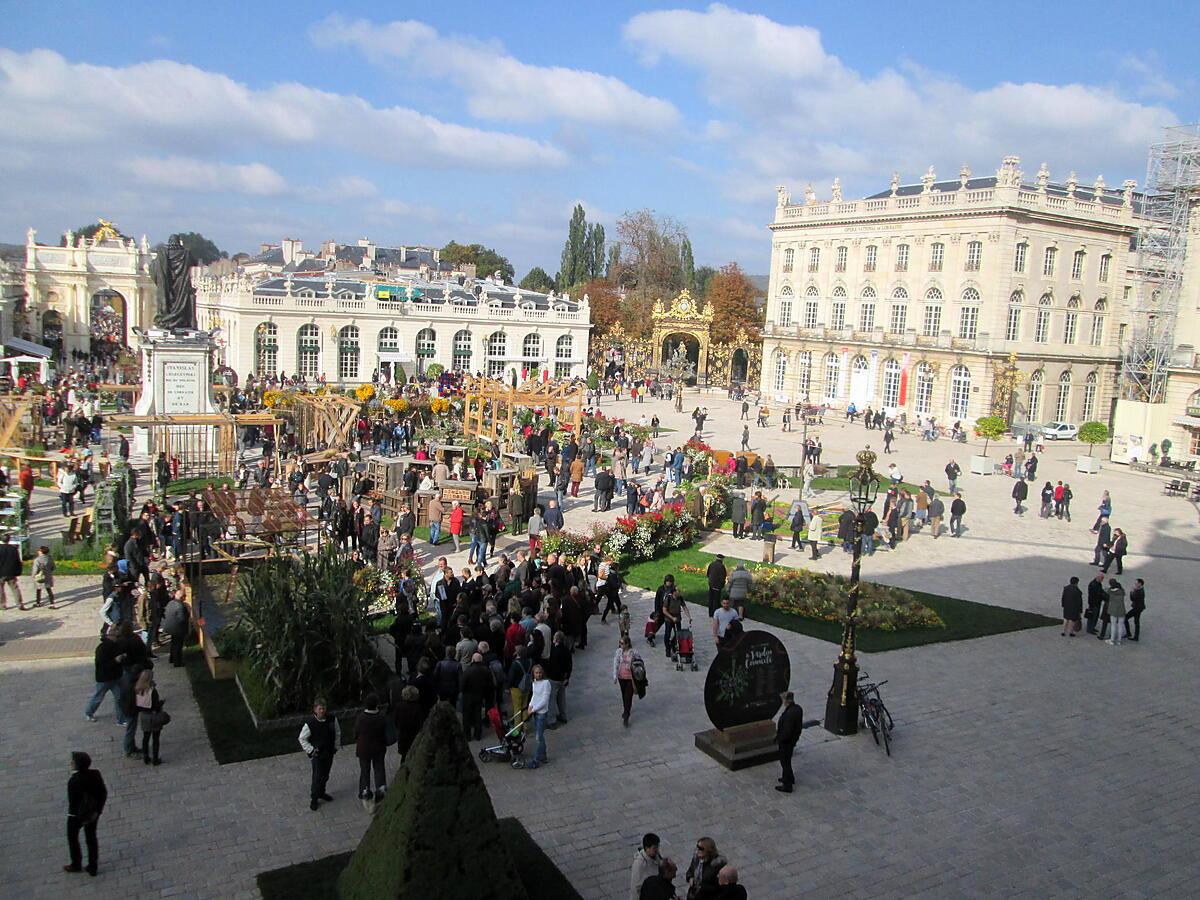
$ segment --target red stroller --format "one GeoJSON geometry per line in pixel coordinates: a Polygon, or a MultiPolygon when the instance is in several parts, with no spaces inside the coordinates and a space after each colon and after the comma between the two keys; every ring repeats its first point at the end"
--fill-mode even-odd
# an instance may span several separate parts
{"type": "Polygon", "coordinates": [[[490,747],[481,748],[479,752],[480,762],[496,761],[509,762],[514,769],[524,769],[522,757],[525,738],[523,723],[518,713],[509,724],[505,722],[498,707],[494,706],[487,711],[488,720],[495,732],[500,744],[490,747]]]}
{"type": "Polygon", "coordinates": [[[698,665],[695,660],[694,649],[694,639],[691,627],[692,621],[689,613],[687,620],[687,627],[681,627],[677,630],[676,639],[676,651],[674,655],[677,671],[682,671],[689,666],[692,671],[698,671],[698,665]]]}

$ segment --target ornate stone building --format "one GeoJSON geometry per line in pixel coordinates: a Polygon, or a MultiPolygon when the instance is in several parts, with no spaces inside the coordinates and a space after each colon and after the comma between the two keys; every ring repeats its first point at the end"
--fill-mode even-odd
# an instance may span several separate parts
{"type": "Polygon", "coordinates": [[[532,293],[488,279],[383,281],[374,277],[339,277],[331,271],[315,277],[285,275],[258,281],[245,274],[196,277],[198,323],[203,329],[219,328],[220,360],[239,374],[300,374],[311,380],[323,375],[330,382],[351,384],[370,380],[375,371],[389,375],[401,368],[409,376],[432,364],[508,379],[516,375],[585,376],[590,326],[590,309],[586,295],[579,302],[567,296],[532,293]]]}
{"type": "Polygon", "coordinates": [[[894,174],[889,190],[861,199],[845,200],[835,179],[831,199],[818,200],[810,185],[802,203],[793,203],[781,187],[772,230],[772,255],[761,381],[766,396],[846,407],[847,403],[968,422],[993,412],[1016,421],[1108,421],[1116,392],[1123,324],[1130,296],[1130,242],[1136,230],[1134,182],[1111,191],[1101,178],[1083,186],[1072,172],[1064,182],[1052,182],[1044,164],[1032,180],[1025,179],[1016,157],[1006,157],[994,176],[975,178],[965,166],[956,180],[938,181],[931,167],[918,184],[902,185],[894,174]]]}

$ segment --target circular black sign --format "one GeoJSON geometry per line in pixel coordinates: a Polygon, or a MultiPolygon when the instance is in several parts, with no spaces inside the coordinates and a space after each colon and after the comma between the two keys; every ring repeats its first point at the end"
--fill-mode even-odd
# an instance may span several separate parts
{"type": "Polygon", "coordinates": [[[785,647],[777,637],[765,631],[748,631],[734,644],[720,650],[710,666],[705,682],[704,693],[706,711],[715,728],[722,729],[773,719],[782,704],[781,693],[790,688],[790,661],[785,647]]]}

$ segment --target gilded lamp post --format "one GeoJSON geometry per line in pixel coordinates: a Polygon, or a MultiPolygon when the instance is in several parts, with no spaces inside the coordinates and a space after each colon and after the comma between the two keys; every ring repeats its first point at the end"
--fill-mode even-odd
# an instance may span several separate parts
{"type": "Polygon", "coordinates": [[[866,514],[876,500],[880,481],[872,467],[877,457],[868,447],[857,454],[858,469],[850,476],[849,497],[855,512],[854,539],[849,591],[840,654],[836,662],[833,682],[828,695],[824,725],[825,729],[835,734],[846,735],[857,733],[859,708],[857,692],[858,670],[855,652],[857,607],[860,590],[860,572],[863,534],[866,514]]]}

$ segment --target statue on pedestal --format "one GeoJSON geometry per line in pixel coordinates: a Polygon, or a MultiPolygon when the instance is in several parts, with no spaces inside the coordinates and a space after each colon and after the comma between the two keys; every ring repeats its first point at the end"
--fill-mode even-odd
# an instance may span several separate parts
{"type": "Polygon", "coordinates": [[[158,254],[153,264],[151,274],[157,288],[156,327],[168,331],[196,331],[195,291],[191,281],[191,269],[194,263],[192,256],[178,235],[173,235],[164,250],[158,254]]]}

